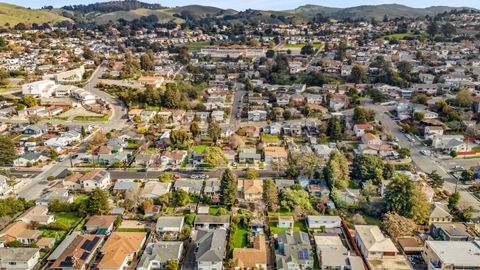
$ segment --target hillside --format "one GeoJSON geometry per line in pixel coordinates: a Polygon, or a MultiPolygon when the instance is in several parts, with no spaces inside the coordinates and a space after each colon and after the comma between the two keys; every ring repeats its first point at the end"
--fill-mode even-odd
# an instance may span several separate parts
{"type": "Polygon", "coordinates": [[[52,22],[56,22],[70,20],[53,12],[46,10],[40,10],[30,9],[10,4],[4,3],[0,3],[0,28],[7,24],[11,26],[15,25],[19,23],[35,23],[40,24],[52,22]]]}
{"type": "MultiPolygon", "coordinates": [[[[137,10],[123,11],[119,11],[102,14],[97,14],[97,16],[93,16],[93,20],[96,24],[105,24],[111,21],[114,22],[121,18],[130,21],[135,20],[133,19],[138,19],[144,16],[154,15],[158,17],[159,21],[164,23],[173,20],[178,23],[182,23],[184,20],[173,16],[174,12],[170,9],[160,9],[156,10],[144,9],[135,9],[137,10]]],[[[92,16],[90,13],[89,16],[92,16]]]]}

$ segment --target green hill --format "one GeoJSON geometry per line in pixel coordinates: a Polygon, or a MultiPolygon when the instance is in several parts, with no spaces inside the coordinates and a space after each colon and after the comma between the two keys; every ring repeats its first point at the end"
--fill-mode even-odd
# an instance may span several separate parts
{"type": "MultiPolygon", "coordinates": [[[[154,15],[158,17],[159,21],[164,23],[173,20],[178,23],[182,23],[184,20],[173,16],[174,12],[170,9],[160,9],[156,10],[144,9],[135,9],[137,10],[123,11],[119,11],[102,14],[97,14],[97,16],[94,16],[93,21],[98,24],[105,24],[111,21],[114,22],[121,18],[126,20],[131,21],[135,19],[138,19],[144,16],[154,15]]],[[[93,16],[90,13],[89,16],[93,16]]]]}
{"type": "Polygon", "coordinates": [[[30,9],[10,4],[4,3],[0,3],[0,27],[8,25],[13,26],[19,23],[34,23],[41,24],[46,23],[63,21],[68,19],[59,15],[52,11],[44,10],[30,9]]]}

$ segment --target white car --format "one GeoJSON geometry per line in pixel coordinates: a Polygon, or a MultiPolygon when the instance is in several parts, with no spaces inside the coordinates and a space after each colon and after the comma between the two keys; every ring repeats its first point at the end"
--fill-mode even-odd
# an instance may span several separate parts
{"type": "Polygon", "coordinates": [[[431,151],[427,150],[422,150],[419,152],[423,155],[427,156],[431,156],[431,151]]]}

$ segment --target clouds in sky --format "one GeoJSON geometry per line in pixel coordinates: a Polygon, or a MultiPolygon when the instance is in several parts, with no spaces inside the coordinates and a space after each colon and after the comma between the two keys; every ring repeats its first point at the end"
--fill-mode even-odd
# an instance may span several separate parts
{"type": "MultiPolygon", "coordinates": [[[[480,8],[480,0],[458,0],[454,1],[448,0],[432,0],[428,1],[408,0],[399,0],[395,1],[387,0],[345,0],[341,1],[335,0],[195,0],[143,0],[144,2],[155,3],[160,3],[166,6],[178,6],[195,4],[215,6],[222,8],[230,8],[238,10],[250,9],[260,9],[281,10],[290,9],[307,4],[312,4],[336,7],[348,7],[362,5],[371,5],[391,3],[395,3],[402,4],[414,7],[423,7],[444,5],[451,6],[463,6],[480,8]]],[[[97,2],[106,0],[29,0],[0,0],[9,3],[35,8],[39,8],[46,5],[52,5],[56,7],[67,5],[84,4],[97,2]]]]}

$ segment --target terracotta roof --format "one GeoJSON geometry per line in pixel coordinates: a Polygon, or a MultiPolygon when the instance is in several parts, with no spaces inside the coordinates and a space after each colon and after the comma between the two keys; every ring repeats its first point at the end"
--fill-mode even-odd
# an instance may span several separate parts
{"type": "Polygon", "coordinates": [[[373,140],[378,140],[379,138],[378,136],[370,133],[365,133],[362,137],[362,139],[370,141],[373,140]]]}
{"type": "Polygon", "coordinates": [[[243,186],[243,190],[244,194],[262,194],[263,190],[263,181],[261,180],[254,180],[246,179],[242,181],[243,186]]]}
{"type": "Polygon", "coordinates": [[[123,263],[128,255],[138,252],[141,249],[144,242],[147,234],[143,232],[113,232],[103,246],[101,250],[104,256],[98,264],[98,268],[119,268],[123,263]]]}
{"type": "Polygon", "coordinates": [[[287,158],[288,156],[288,154],[286,150],[282,147],[266,147],[264,148],[265,156],[268,156],[276,158],[287,158]]]}
{"type": "Polygon", "coordinates": [[[373,127],[372,125],[367,123],[368,124],[357,124],[355,125],[358,129],[363,130],[361,129],[365,130],[369,130],[374,128],[373,127]]]}
{"type": "Polygon", "coordinates": [[[3,238],[2,239],[12,240],[10,239],[23,238],[34,239],[39,237],[41,236],[41,232],[37,230],[34,230],[30,229],[28,224],[22,221],[17,221],[13,223],[12,223],[5,228],[0,234],[5,235],[1,237],[3,238]]]}
{"type": "Polygon", "coordinates": [[[86,226],[94,226],[100,228],[108,228],[115,222],[116,218],[116,216],[112,215],[105,215],[99,216],[101,215],[96,215],[89,218],[89,219],[85,225],[86,226]]]}
{"type": "Polygon", "coordinates": [[[261,235],[254,238],[254,243],[253,248],[235,248],[233,251],[233,259],[235,262],[237,267],[244,268],[252,268],[259,264],[267,264],[267,259],[265,239],[264,235],[261,235]]]}

